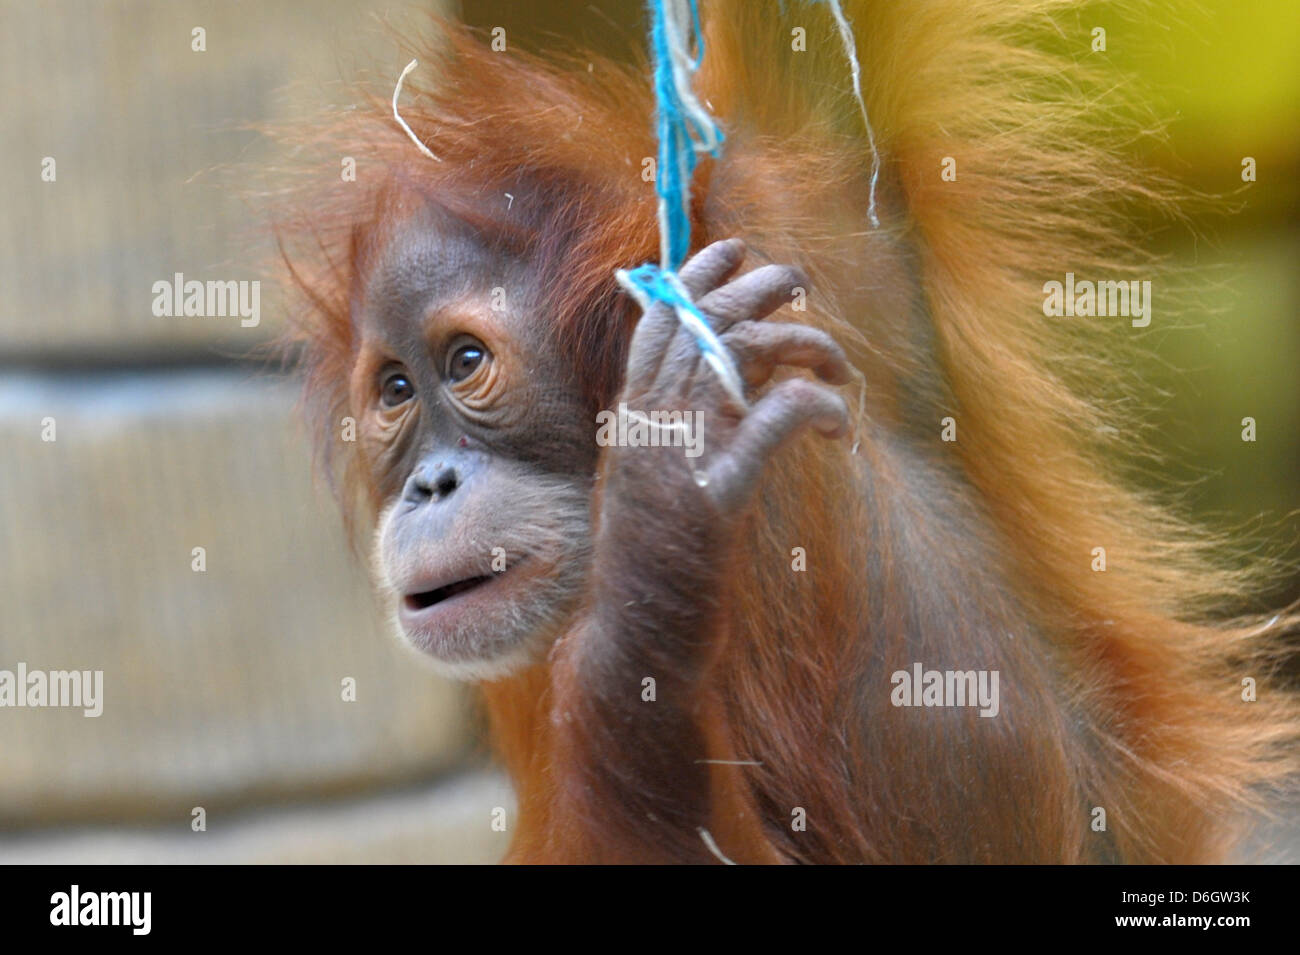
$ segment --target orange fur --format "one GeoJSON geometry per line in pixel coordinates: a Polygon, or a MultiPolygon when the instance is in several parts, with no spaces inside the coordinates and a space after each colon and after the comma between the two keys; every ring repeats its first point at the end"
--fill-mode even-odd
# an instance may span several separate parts
{"type": "MultiPolygon", "coordinates": [[[[760,260],[796,262],[813,280],[807,320],[833,331],[862,373],[855,455],[846,447],[801,440],[770,469],[747,529],[728,624],[701,706],[711,756],[759,763],[714,774],[714,834],[723,853],[738,860],[897,861],[1207,861],[1223,857],[1235,818],[1295,769],[1296,705],[1268,683],[1280,636],[1295,616],[1212,622],[1225,600],[1248,593],[1258,577],[1225,569],[1209,539],[1124,485],[1112,463],[1143,440],[1127,406],[1088,397],[1124,387],[1111,357],[1131,347],[1132,329],[1117,320],[1043,318],[1041,284],[1068,271],[1111,278],[1164,276],[1127,224],[1134,207],[1171,206],[1173,190],[1135,171],[1124,149],[1148,128],[1088,60],[1048,52],[1051,39],[1072,26],[1071,0],[864,0],[845,4],[857,34],[866,98],[883,159],[880,230],[865,222],[867,152],[840,45],[824,7],[717,0],[703,4],[707,49],[697,87],[729,134],[725,151],[696,174],[695,245],[738,234],[760,260]],[[916,660],[960,667],[985,656],[1026,677],[1012,697],[1020,722],[993,729],[962,713],[941,725],[952,739],[873,704],[871,723],[861,719],[863,692],[888,695],[888,671],[916,660]],[[888,435],[916,436],[938,472],[960,475],[961,496],[925,482],[888,435]],[[987,620],[1031,619],[1033,628],[989,649],[987,630],[958,612],[977,589],[987,620]],[[954,741],[970,736],[1009,770],[999,775],[971,762],[954,741]],[[918,541],[950,515],[969,515],[977,532],[918,541]],[[1088,825],[1091,806],[1106,807],[1112,842],[1100,849],[1088,825]],[[910,581],[935,573],[934,606],[912,607],[910,581]],[[802,806],[817,826],[792,836],[789,807],[802,806]],[[789,55],[790,26],[808,29],[808,53],[789,55]],[[937,444],[941,415],[956,418],[958,442],[937,444]],[[1241,677],[1260,679],[1260,702],[1240,701],[1241,677]],[[790,573],[790,547],[806,548],[809,573],[790,573]],[[942,157],[958,159],[958,181],[940,181],[942,157]],[[1108,571],[1089,570],[1092,547],[1106,547],[1108,571]]],[[[413,196],[430,198],[479,224],[486,236],[524,248],[555,281],[548,320],[584,372],[594,410],[612,401],[635,311],[614,285],[613,271],[655,258],[654,190],[640,178],[641,158],[654,155],[648,71],[596,61],[593,71],[492,52],[450,27],[406,87],[402,116],[444,162],[426,160],[391,122],[384,93],[367,119],[321,130],[322,144],[350,135],[366,181],[314,194],[307,228],[285,246],[311,305],[298,329],[323,441],[346,408],[350,290],[379,229],[413,196]],[[529,196],[508,212],[504,192],[529,196]]],[[[551,722],[557,678],[545,665],[485,690],[499,749],[519,789],[523,821],[513,858],[635,858],[593,842],[584,826],[556,810],[571,757],[551,722]]],[[[353,461],[334,462],[346,488],[361,488],[353,461]]]]}

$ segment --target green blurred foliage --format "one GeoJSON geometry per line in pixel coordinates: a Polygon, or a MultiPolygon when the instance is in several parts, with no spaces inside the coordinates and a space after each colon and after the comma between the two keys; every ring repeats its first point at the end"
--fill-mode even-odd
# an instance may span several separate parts
{"type": "MultiPolygon", "coordinates": [[[[1173,318],[1173,327],[1152,334],[1156,355],[1143,377],[1168,395],[1158,406],[1158,430],[1175,479],[1183,481],[1193,516],[1268,555],[1300,562],[1300,377],[1300,112],[1300,4],[1293,0],[1212,0],[1200,3],[1153,3],[1142,14],[1148,28],[1132,25],[1109,37],[1109,53],[1136,74],[1160,115],[1169,117],[1167,145],[1153,157],[1176,179],[1216,198],[1211,204],[1191,203],[1191,223],[1167,231],[1158,240],[1177,264],[1195,272],[1194,295],[1173,318]],[[1255,417],[1259,434],[1254,444],[1241,441],[1242,417],[1255,417]],[[1242,182],[1242,158],[1255,158],[1257,181],[1242,182]]],[[[1293,567],[1271,599],[1300,599],[1300,572],[1293,567]]]]}

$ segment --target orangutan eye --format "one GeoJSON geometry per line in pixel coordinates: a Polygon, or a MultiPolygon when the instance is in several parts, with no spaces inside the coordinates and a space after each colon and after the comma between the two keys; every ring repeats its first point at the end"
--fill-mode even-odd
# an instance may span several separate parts
{"type": "Polygon", "coordinates": [[[484,347],[477,343],[465,343],[456,348],[451,354],[448,365],[447,376],[453,382],[460,382],[469,378],[487,358],[487,353],[484,347]]]}
{"type": "Polygon", "coordinates": [[[414,388],[405,374],[400,372],[394,372],[385,378],[381,387],[381,403],[386,407],[396,407],[414,398],[414,388]]]}

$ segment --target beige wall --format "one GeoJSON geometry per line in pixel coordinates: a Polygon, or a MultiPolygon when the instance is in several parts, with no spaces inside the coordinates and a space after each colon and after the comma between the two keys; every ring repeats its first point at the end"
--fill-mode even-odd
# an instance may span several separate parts
{"type": "Polygon", "coordinates": [[[163,318],[152,314],[153,282],[173,277],[253,281],[269,246],[255,201],[240,194],[274,153],[251,125],[291,121],[331,103],[335,82],[370,64],[401,70],[396,45],[372,17],[387,4],[344,2],[12,2],[0,4],[7,51],[0,64],[4,119],[0,126],[0,656],[0,668],[103,670],[105,710],[97,719],[66,709],[0,709],[0,859],[399,859],[492,861],[502,852],[504,835],[490,831],[490,810],[510,800],[499,778],[481,773],[472,714],[463,690],[432,675],[385,633],[361,563],[349,553],[329,493],[313,485],[309,453],[293,412],[297,388],[242,357],[273,336],[282,317],[274,287],[262,288],[260,326],[243,329],[238,318],[163,318]],[[208,832],[190,832],[191,809],[208,811],[208,832]],[[206,29],[206,53],[191,50],[192,28],[206,29]],[[56,181],[41,181],[43,158],[56,160],[56,181]],[[206,571],[192,570],[194,547],[206,549],[206,571]],[[346,678],[356,680],[356,702],[341,699],[346,678]],[[53,418],[56,441],[42,440],[43,421],[53,418]]]}

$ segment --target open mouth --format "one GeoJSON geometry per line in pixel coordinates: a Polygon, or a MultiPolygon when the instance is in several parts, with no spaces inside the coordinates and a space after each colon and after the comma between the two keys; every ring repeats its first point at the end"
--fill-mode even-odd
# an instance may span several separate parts
{"type": "Polygon", "coordinates": [[[403,601],[409,610],[416,611],[425,609],[441,602],[451,597],[473,589],[487,583],[493,577],[486,575],[461,580],[429,591],[406,595],[403,601]]]}

